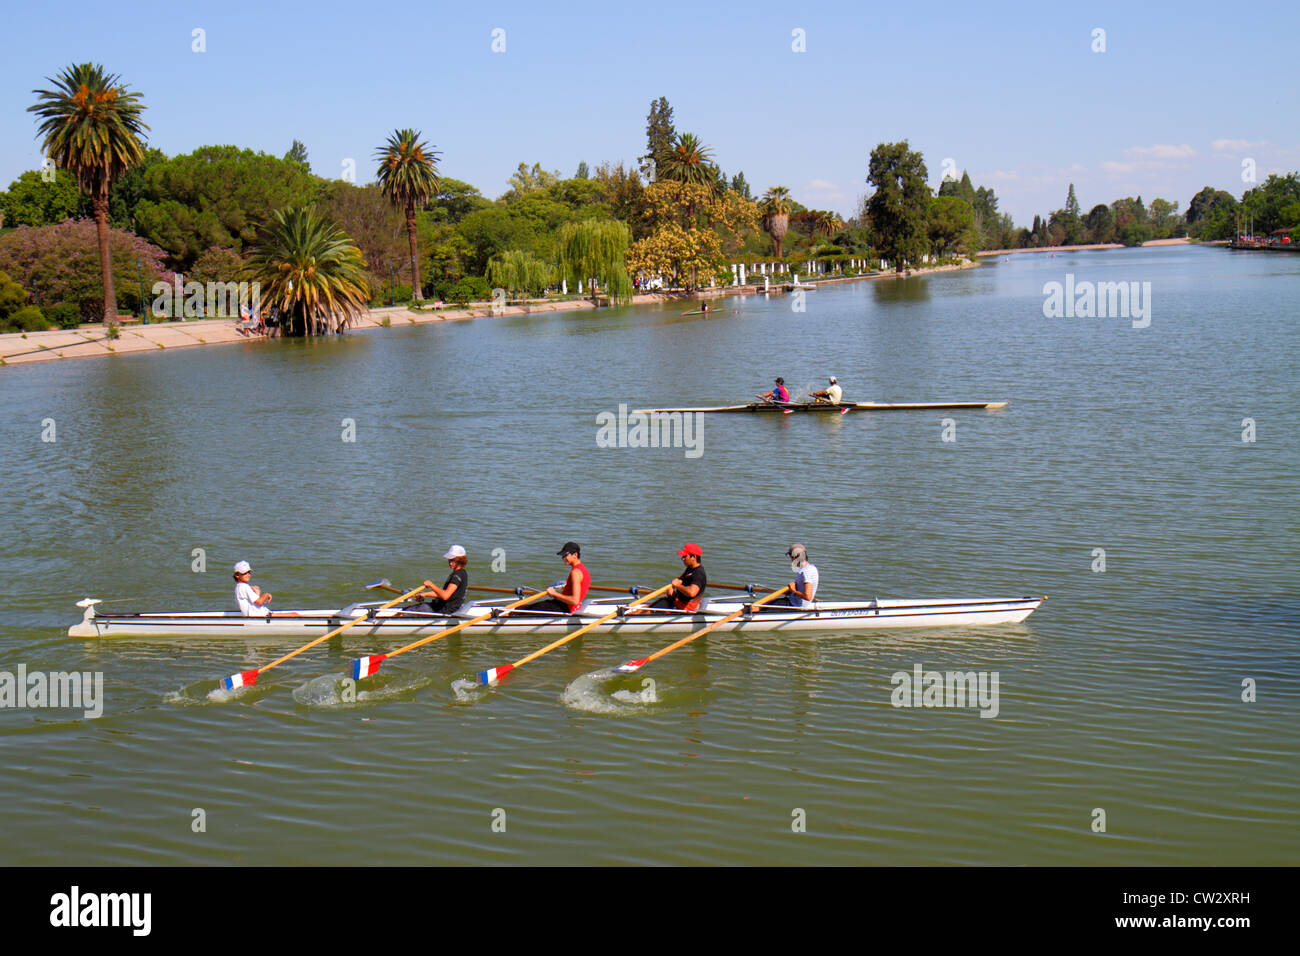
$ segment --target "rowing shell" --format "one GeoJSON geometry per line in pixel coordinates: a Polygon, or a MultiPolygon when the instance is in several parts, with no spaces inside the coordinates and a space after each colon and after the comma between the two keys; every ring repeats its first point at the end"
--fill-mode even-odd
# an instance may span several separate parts
{"type": "MultiPolygon", "coordinates": [[[[90,638],[189,637],[249,638],[290,636],[305,639],[322,635],[351,619],[366,618],[349,629],[352,636],[405,639],[431,634],[486,612],[490,607],[469,605],[452,615],[405,613],[393,608],[357,607],[297,611],[298,617],[269,616],[243,617],[237,612],[153,612],[95,615],[93,603],[85,605],[84,619],[69,629],[68,636],[90,638]]],[[[966,600],[875,600],[867,602],[820,602],[812,609],[772,606],[760,606],[719,627],[718,631],[769,631],[773,630],[845,632],[914,627],[966,627],[1023,622],[1041,603],[1042,599],[1027,597],[1012,599],[966,600]]],[[[607,615],[622,599],[589,602],[577,615],[521,610],[466,627],[462,633],[489,636],[559,635],[607,615]]],[[[723,617],[746,609],[747,603],[707,601],[704,608],[695,612],[664,610],[623,614],[593,628],[591,633],[664,634],[692,632],[723,617]]]]}
{"type": "Polygon", "coordinates": [[[997,402],[904,403],[848,402],[833,403],[771,402],[760,402],[733,406],[647,409],[635,410],[631,414],[703,413],[778,412],[817,412],[892,411],[941,409],[984,409],[991,410],[1004,408],[1009,402],[997,402]]]}

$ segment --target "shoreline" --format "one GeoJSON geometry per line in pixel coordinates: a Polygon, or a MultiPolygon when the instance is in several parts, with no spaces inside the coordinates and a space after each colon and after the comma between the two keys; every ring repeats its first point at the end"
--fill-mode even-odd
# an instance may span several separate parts
{"type": "MultiPolygon", "coordinates": [[[[225,318],[120,325],[118,340],[108,340],[101,324],[72,329],[0,334],[0,366],[158,351],[193,346],[267,342],[267,338],[241,335],[233,319],[225,318]]],[[[449,321],[457,321],[501,315],[522,315],[598,308],[589,298],[554,301],[535,300],[494,310],[490,303],[471,304],[464,307],[415,312],[404,306],[378,307],[367,312],[349,327],[347,332],[449,321]]],[[[630,306],[685,302],[736,295],[785,294],[783,283],[773,285],[769,294],[759,285],[717,287],[693,292],[656,292],[635,294],[630,306]]],[[[857,276],[819,277],[806,284],[813,285],[908,277],[975,268],[981,264],[975,259],[962,264],[909,269],[902,273],[875,273],[857,276]]]]}
{"type": "MultiPolygon", "coordinates": [[[[975,254],[979,257],[989,257],[1031,253],[1050,253],[1080,251],[1111,250],[1130,248],[1120,243],[1099,243],[1095,244],[1084,244],[980,251],[975,254]]],[[[1166,239],[1149,240],[1133,248],[1140,248],[1192,244],[1196,241],[1183,237],[1166,239]]]]}

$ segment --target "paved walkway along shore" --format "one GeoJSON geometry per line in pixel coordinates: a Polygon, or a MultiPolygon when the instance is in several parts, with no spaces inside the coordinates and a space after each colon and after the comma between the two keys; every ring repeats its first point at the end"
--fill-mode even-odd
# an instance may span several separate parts
{"type": "MultiPolygon", "coordinates": [[[[253,348],[269,340],[259,336],[241,335],[234,320],[224,318],[122,325],[117,340],[109,340],[102,325],[86,325],[77,329],[0,334],[0,364],[9,365],[52,360],[128,354],[202,345],[243,343],[253,348]]],[[[493,307],[487,303],[418,313],[402,306],[373,309],[352,324],[349,331],[485,317],[493,314],[493,307]]],[[[749,285],[740,287],[722,287],[690,293],[653,293],[634,296],[633,305],[695,301],[699,298],[762,293],[762,287],[749,285]]],[[[557,301],[541,301],[502,307],[497,314],[527,314],[596,308],[588,298],[557,301]]],[[[893,273],[851,277],[818,277],[815,284],[895,277],[893,273]]],[[[910,270],[902,277],[975,267],[974,263],[910,270]]],[[[779,292],[780,284],[773,284],[772,291],[779,292]]]]}

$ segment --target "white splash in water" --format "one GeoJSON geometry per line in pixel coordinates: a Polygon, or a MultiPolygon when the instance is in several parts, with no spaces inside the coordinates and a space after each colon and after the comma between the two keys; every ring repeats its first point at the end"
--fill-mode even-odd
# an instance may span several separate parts
{"type": "Polygon", "coordinates": [[[225,703],[239,699],[243,694],[247,687],[242,687],[231,690],[226,690],[219,685],[218,687],[209,692],[206,696],[206,700],[217,703],[225,703]]]}
{"type": "Polygon", "coordinates": [[[488,692],[487,685],[481,685],[477,680],[458,678],[450,684],[457,703],[473,703],[483,698],[488,692]]]}
{"type": "Polygon", "coordinates": [[[613,669],[606,668],[579,676],[566,687],[560,699],[569,708],[590,713],[625,716],[644,713],[645,705],[659,703],[655,681],[649,677],[643,680],[640,690],[618,689],[609,694],[603,686],[609,681],[623,676],[613,669]]]}

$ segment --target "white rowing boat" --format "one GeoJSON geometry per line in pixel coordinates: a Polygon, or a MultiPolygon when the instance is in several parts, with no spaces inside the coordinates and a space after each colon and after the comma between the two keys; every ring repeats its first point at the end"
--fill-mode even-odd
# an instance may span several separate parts
{"type": "MultiPolygon", "coordinates": [[[[434,633],[492,610],[490,602],[465,605],[455,615],[415,614],[394,608],[378,609],[372,605],[354,605],[340,609],[299,610],[294,617],[279,611],[267,616],[245,617],[236,612],[154,612],[95,614],[95,600],[77,602],[84,610],[83,620],[69,629],[68,636],[87,638],[205,638],[318,637],[352,620],[363,619],[349,629],[350,636],[402,640],[434,633]]],[[[1044,599],[1025,597],[1010,599],[966,600],[874,600],[866,602],[819,602],[810,610],[777,605],[760,606],[719,627],[718,631],[789,631],[860,632],[891,628],[983,626],[1023,622],[1044,599]]],[[[628,599],[592,600],[574,615],[531,611],[524,608],[471,625],[461,633],[488,636],[558,636],[602,617],[628,599]]],[[[660,610],[622,614],[592,628],[592,633],[641,634],[689,633],[747,607],[747,602],[709,600],[699,612],[660,610]]]]}

